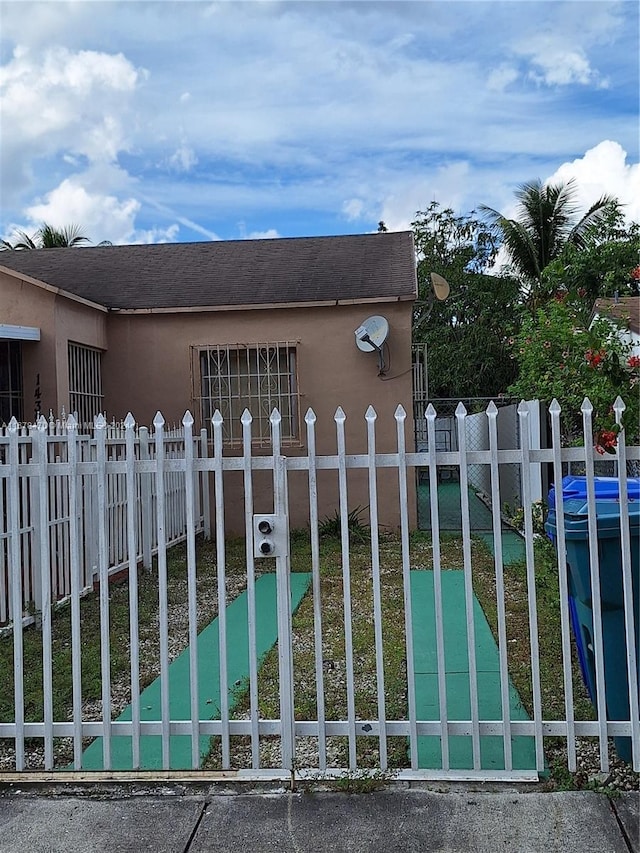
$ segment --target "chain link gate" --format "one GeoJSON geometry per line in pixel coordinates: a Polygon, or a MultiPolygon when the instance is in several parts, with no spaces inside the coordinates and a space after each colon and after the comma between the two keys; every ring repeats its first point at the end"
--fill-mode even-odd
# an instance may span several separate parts
{"type": "MultiPolygon", "coordinates": [[[[414,418],[416,434],[416,451],[428,452],[427,422],[424,414],[429,401],[436,410],[435,434],[436,452],[455,453],[459,451],[461,442],[460,429],[464,429],[464,439],[468,451],[483,451],[489,448],[488,426],[485,411],[490,400],[486,398],[469,398],[461,401],[444,398],[431,400],[419,399],[414,400],[414,418]]],[[[470,463],[468,467],[469,503],[469,524],[472,531],[486,533],[492,531],[492,516],[490,474],[487,465],[470,463]]],[[[438,502],[440,531],[459,532],[463,529],[459,468],[453,464],[438,468],[438,502]]],[[[516,403],[503,397],[495,402],[498,407],[498,436],[499,448],[517,446],[520,437],[516,403]]],[[[501,509],[515,510],[522,505],[519,464],[506,464],[500,467],[500,485],[501,509]]],[[[431,530],[431,504],[428,468],[417,468],[417,491],[418,525],[421,530],[431,530]]]]}

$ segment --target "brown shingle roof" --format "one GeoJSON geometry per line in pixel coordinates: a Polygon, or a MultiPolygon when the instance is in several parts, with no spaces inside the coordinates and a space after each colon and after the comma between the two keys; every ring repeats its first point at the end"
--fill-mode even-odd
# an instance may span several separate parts
{"type": "Polygon", "coordinates": [[[616,299],[612,298],[601,298],[596,300],[591,317],[598,315],[602,317],[606,317],[621,324],[626,328],[635,333],[640,335],[640,297],[621,297],[616,299]]]}
{"type": "Polygon", "coordinates": [[[385,298],[410,299],[416,296],[415,257],[411,232],[389,232],[361,235],[118,246],[7,251],[0,253],[0,265],[109,308],[146,309],[254,305],[385,298]]]}

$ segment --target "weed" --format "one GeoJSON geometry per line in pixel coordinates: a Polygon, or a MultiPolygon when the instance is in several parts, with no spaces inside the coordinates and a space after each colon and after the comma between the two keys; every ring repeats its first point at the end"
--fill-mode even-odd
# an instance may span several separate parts
{"type": "Polygon", "coordinates": [[[325,784],[332,789],[338,791],[348,794],[367,794],[384,788],[397,774],[393,771],[377,769],[376,770],[360,769],[346,771],[343,775],[323,780],[325,784]]]}
{"type": "MultiPolygon", "coordinates": [[[[547,515],[547,505],[543,500],[532,503],[531,507],[533,532],[540,535],[545,534],[545,530],[544,526],[547,515]]],[[[520,531],[524,531],[524,522],[525,518],[524,507],[517,505],[511,507],[507,502],[503,506],[503,514],[508,523],[516,529],[520,531]]]]}
{"type": "MultiPolygon", "coordinates": [[[[368,527],[360,519],[361,514],[369,507],[360,505],[348,512],[347,523],[350,539],[353,541],[365,542],[369,537],[370,532],[368,527]]],[[[318,529],[320,537],[333,538],[340,538],[342,531],[342,522],[340,510],[336,509],[333,516],[327,516],[318,524],[318,529]]]]}

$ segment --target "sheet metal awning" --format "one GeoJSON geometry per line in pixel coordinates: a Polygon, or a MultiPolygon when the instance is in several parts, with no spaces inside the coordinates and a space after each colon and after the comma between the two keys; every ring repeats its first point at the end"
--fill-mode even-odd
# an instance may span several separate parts
{"type": "Polygon", "coordinates": [[[37,327],[33,327],[17,325],[12,325],[0,324],[0,339],[20,340],[31,341],[40,341],[40,329],[37,327]]]}

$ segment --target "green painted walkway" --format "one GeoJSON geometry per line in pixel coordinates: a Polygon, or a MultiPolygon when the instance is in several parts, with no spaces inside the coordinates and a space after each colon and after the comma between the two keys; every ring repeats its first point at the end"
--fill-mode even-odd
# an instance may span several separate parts
{"type": "MultiPolygon", "coordinates": [[[[462,531],[462,516],[460,484],[457,480],[440,482],[437,489],[438,497],[438,518],[441,531],[462,531]]],[[[493,531],[492,512],[477,495],[473,488],[469,486],[468,493],[470,527],[472,531],[493,531]]],[[[431,518],[430,491],[428,481],[424,481],[419,484],[417,496],[418,502],[418,524],[420,529],[431,530],[431,518]]]]}
{"type": "MultiPolygon", "coordinates": [[[[501,542],[503,565],[507,566],[514,563],[524,561],[526,556],[525,545],[525,541],[523,537],[514,530],[507,529],[503,529],[501,533],[501,542]]],[[[493,534],[480,533],[479,538],[483,540],[489,548],[492,554],[495,554],[493,534]]]]}
{"type": "MultiPolygon", "coordinates": [[[[468,657],[467,656],[467,625],[464,591],[464,572],[455,570],[441,572],[447,705],[449,720],[471,720],[468,657]]],[[[439,709],[433,571],[412,570],[411,576],[413,635],[417,718],[424,720],[440,719],[439,709]]],[[[474,596],[475,644],[480,720],[500,720],[502,716],[498,649],[480,604],[474,596]]],[[[451,769],[469,769],[473,768],[471,736],[453,736],[449,738],[450,764],[451,769]]],[[[481,736],[481,764],[483,769],[504,769],[503,739],[499,736],[481,736]]],[[[419,768],[442,769],[440,736],[420,736],[418,742],[419,768]]],[[[512,737],[513,768],[519,770],[535,770],[535,750],[533,737],[512,737]]],[[[529,720],[514,688],[510,685],[510,715],[512,720],[529,720]]]]}
{"type": "MultiPolygon", "coordinates": [[[[438,484],[438,512],[441,532],[462,532],[462,519],[460,485],[458,481],[452,481],[438,484]]],[[[470,486],[468,492],[470,528],[472,535],[482,539],[494,555],[493,524],[491,511],[470,486]]],[[[525,560],[525,540],[514,530],[503,524],[501,534],[503,565],[525,560]]],[[[431,530],[431,514],[428,482],[418,485],[418,521],[420,529],[431,530]]]]}
{"type": "MultiPolygon", "coordinates": [[[[217,719],[220,715],[219,650],[219,625],[216,617],[198,636],[198,686],[200,719],[217,719]]],[[[227,659],[230,709],[235,705],[234,684],[249,677],[247,594],[243,592],[226,608],[227,630],[227,659]]],[[[256,606],[256,637],[258,661],[273,647],[277,640],[276,574],[264,574],[257,579],[255,588],[256,606]]],[[[170,715],[172,720],[189,720],[191,715],[190,705],[189,650],[185,649],[169,666],[170,715]]],[[[159,735],[140,737],[141,769],[162,769],[162,741],[159,735]]],[[[161,708],[160,677],[141,693],[141,719],[148,721],[161,720],[161,708]]],[[[170,736],[170,769],[187,769],[191,767],[191,737],[184,735],[170,736]]],[[[132,770],[132,738],[115,736],[111,740],[113,770],[132,770]]],[[[83,754],[83,768],[89,770],[103,770],[103,738],[96,738],[83,754]]],[[[310,584],[311,575],[307,573],[291,573],[292,611],[297,609],[310,584]]],[[[200,736],[200,753],[202,758],[209,753],[210,736],[200,736]]],[[[131,721],[130,705],[117,719],[131,721]]]]}

